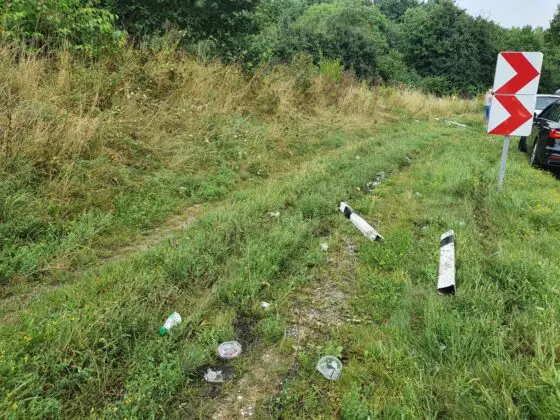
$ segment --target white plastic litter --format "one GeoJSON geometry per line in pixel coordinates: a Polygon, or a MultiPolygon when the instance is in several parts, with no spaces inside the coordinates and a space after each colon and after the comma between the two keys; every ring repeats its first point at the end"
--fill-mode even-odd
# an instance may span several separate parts
{"type": "Polygon", "coordinates": [[[262,307],[260,308],[267,309],[270,307],[270,303],[262,301],[260,306],[262,307]]]}
{"type": "Polygon", "coordinates": [[[465,128],[465,127],[469,127],[465,124],[464,124],[454,121],[448,120],[443,121],[448,124],[457,126],[465,128]]]}
{"type": "Polygon", "coordinates": [[[242,347],[240,343],[236,341],[230,341],[222,343],[218,346],[217,353],[220,358],[226,360],[233,359],[239,356],[242,351],[242,347]]]}
{"type": "Polygon", "coordinates": [[[333,356],[325,356],[320,359],[317,364],[316,369],[327,379],[335,381],[339,379],[342,371],[342,362],[337,358],[333,356]]]}
{"type": "Polygon", "coordinates": [[[328,244],[326,243],[321,243],[320,246],[322,251],[327,251],[329,248],[328,244]]]}
{"type": "Polygon", "coordinates": [[[355,213],[353,209],[345,202],[341,202],[339,209],[362,233],[372,241],[381,241],[385,239],[368,224],[365,220],[355,213]]]}
{"type": "Polygon", "coordinates": [[[280,216],[280,212],[278,211],[274,212],[269,212],[269,216],[271,217],[278,218],[280,216]]]}
{"type": "Polygon", "coordinates": [[[385,174],[384,172],[380,172],[378,173],[377,173],[375,178],[371,181],[366,184],[366,188],[370,191],[372,190],[381,184],[381,183],[385,178],[385,174]]]}
{"type": "Polygon", "coordinates": [[[221,370],[217,370],[215,371],[210,368],[208,368],[208,369],[205,375],[204,374],[204,378],[207,382],[216,383],[220,383],[224,382],[223,374],[221,370]]]}

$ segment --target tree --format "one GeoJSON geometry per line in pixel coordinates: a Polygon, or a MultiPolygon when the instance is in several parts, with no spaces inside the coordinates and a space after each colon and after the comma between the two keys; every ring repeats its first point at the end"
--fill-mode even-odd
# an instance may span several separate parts
{"type": "Polygon", "coordinates": [[[237,36],[254,30],[250,13],[259,4],[259,0],[141,0],[104,0],[104,4],[119,17],[119,21],[132,35],[139,36],[160,32],[170,25],[175,26],[184,32],[187,41],[192,42],[212,38],[225,45],[231,43],[237,36]]]}
{"type": "Polygon", "coordinates": [[[515,27],[510,29],[504,30],[500,44],[500,49],[503,50],[528,51],[542,51],[544,47],[544,32],[540,29],[534,29],[530,26],[526,26],[521,28],[515,27]]]}
{"type": "Polygon", "coordinates": [[[359,77],[365,78],[381,76],[379,67],[381,58],[387,55],[389,49],[386,37],[388,22],[386,18],[376,7],[356,1],[341,1],[332,3],[324,3],[312,5],[289,27],[282,44],[278,47],[278,54],[285,59],[292,56],[298,52],[305,52],[311,55],[317,64],[322,58],[341,59],[346,69],[353,69],[359,77]]]}
{"type": "Polygon", "coordinates": [[[309,4],[304,0],[263,0],[255,10],[252,19],[257,28],[256,33],[251,33],[245,36],[243,40],[244,47],[239,57],[246,68],[254,68],[263,62],[267,62],[282,54],[280,53],[288,43],[292,43],[288,40],[292,35],[291,26],[307,9],[309,4]]]}
{"type": "Polygon", "coordinates": [[[374,4],[378,6],[380,9],[389,19],[397,21],[402,21],[407,10],[420,4],[419,0],[375,0],[374,4]]]}
{"type": "Polygon", "coordinates": [[[481,18],[473,18],[456,6],[452,0],[431,0],[424,5],[407,10],[402,27],[403,41],[401,47],[407,64],[426,80],[429,89],[439,94],[455,91],[465,94],[473,94],[487,86],[491,82],[495,60],[498,49],[493,40],[495,29],[492,24],[481,18]]]}
{"type": "Polygon", "coordinates": [[[559,4],[556,12],[553,18],[550,23],[550,27],[546,34],[546,40],[548,44],[551,44],[556,46],[560,46],[560,4],[559,4]]]}

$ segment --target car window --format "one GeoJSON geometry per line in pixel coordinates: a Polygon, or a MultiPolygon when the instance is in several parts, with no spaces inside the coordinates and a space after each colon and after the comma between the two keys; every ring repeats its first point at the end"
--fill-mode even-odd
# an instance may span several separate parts
{"type": "Polygon", "coordinates": [[[560,119],[560,103],[554,103],[544,110],[543,111],[539,116],[541,118],[553,121],[559,121],[560,119]]]}
{"type": "Polygon", "coordinates": [[[555,102],[560,98],[558,98],[554,97],[542,96],[541,97],[537,97],[536,109],[544,110],[542,109],[544,109],[551,104],[555,102]]]}
{"type": "Polygon", "coordinates": [[[551,106],[551,111],[550,111],[547,119],[551,121],[560,122],[560,103],[556,103],[551,106]]]}

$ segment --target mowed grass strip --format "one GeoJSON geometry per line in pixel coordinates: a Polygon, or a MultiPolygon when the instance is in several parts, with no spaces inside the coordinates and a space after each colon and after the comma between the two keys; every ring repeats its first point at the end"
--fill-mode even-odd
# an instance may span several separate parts
{"type": "Polygon", "coordinates": [[[496,191],[501,141],[473,131],[458,131],[453,134],[436,132],[429,152],[368,195],[353,201],[354,208],[367,219],[381,219],[385,244],[363,243],[359,249],[360,263],[357,268],[356,290],[351,299],[354,316],[367,322],[332,329],[328,340],[329,350],[336,349],[346,362],[341,379],[335,383],[327,382],[314,371],[317,358],[325,353],[325,348],[309,348],[299,353],[299,365],[286,380],[279,396],[272,399],[262,409],[268,416],[286,418],[325,418],[340,417],[349,419],[386,418],[554,418],[560,417],[560,329],[559,320],[560,296],[558,282],[560,263],[557,238],[560,233],[560,196],[557,180],[549,173],[532,169],[525,156],[511,148],[503,194],[496,191]],[[457,293],[455,297],[439,297],[436,292],[440,234],[450,229],[456,231],[457,293]]]}
{"type": "MultiPolygon", "coordinates": [[[[258,308],[261,300],[273,302],[286,296],[308,280],[310,270],[325,262],[315,232],[325,227],[346,226],[347,222],[336,210],[339,200],[363,197],[363,186],[381,170],[389,174],[408,164],[405,154],[428,154],[435,138],[455,131],[447,127],[414,123],[400,127],[386,126],[366,134],[349,134],[339,152],[318,158],[291,175],[265,182],[260,186],[237,193],[231,202],[202,218],[186,230],[184,236],[138,256],[85,274],[80,280],[43,294],[33,303],[1,326],[0,388],[4,397],[0,402],[0,410],[13,417],[100,416],[142,417],[167,415],[185,417],[205,416],[212,411],[211,398],[217,390],[203,381],[200,368],[216,361],[215,352],[218,342],[238,338],[246,347],[246,356],[282,339],[284,320],[275,313],[264,313],[258,308]],[[184,322],[167,337],[159,338],[156,330],[171,311],[181,312],[184,322]],[[270,211],[280,211],[280,218],[269,217],[270,211]]],[[[248,367],[241,361],[233,363],[239,374],[248,367]]]]}

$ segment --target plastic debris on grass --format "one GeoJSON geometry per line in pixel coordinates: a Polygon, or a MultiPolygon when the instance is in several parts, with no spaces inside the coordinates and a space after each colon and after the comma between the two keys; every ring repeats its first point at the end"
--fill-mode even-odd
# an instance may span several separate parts
{"type": "Polygon", "coordinates": [[[234,359],[240,355],[242,351],[242,347],[240,343],[236,341],[230,341],[222,343],[218,346],[217,353],[221,359],[226,360],[234,359]]]}
{"type": "Polygon", "coordinates": [[[317,364],[316,368],[326,379],[334,381],[338,380],[342,372],[342,362],[337,358],[333,356],[325,356],[320,359],[317,364]]]}

